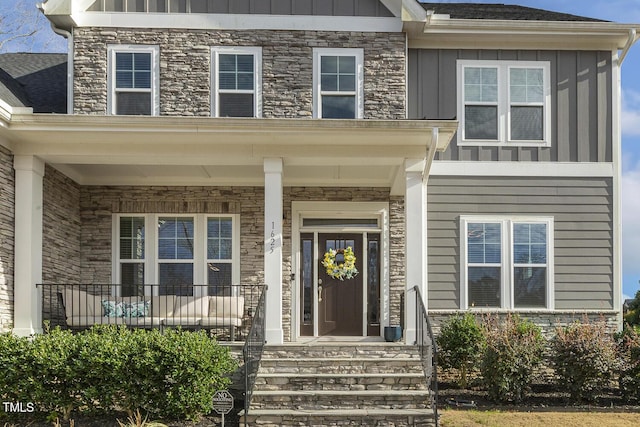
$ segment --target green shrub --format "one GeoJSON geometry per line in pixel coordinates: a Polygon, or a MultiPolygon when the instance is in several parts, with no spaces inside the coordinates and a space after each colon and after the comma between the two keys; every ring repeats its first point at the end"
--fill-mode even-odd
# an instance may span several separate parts
{"type": "Polygon", "coordinates": [[[617,337],[620,361],[619,386],[623,396],[629,400],[640,402],[640,327],[634,327],[626,326],[622,333],[617,337]]]}
{"type": "Polygon", "coordinates": [[[578,401],[584,400],[593,401],[604,387],[609,384],[617,368],[618,363],[615,343],[612,336],[607,332],[605,322],[589,323],[575,322],[568,326],[556,328],[556,336],[551,340],[552,362],[562,387],[570,392],[571,398],[578,401]]]}
{"type": "Polygon", "coordinates": [[[458,384],[462,387],[466,387],[467,383],[467,375],[477,364],[481,355],[484,339],[481,327],[476,320],[475,316],[470,313],[466,313],[463,315],[456,315],[452,317],[443,324],[437,338],[438,352],[438,362],[445,369],[456,369],[459,374],[458,384]]]}
{"type": "Polygon", "coordinates": [[[528,321],[522,320],[517,316],[508,316],[502,320],[495,317],[487,318],[483,324],[486,343],[483,354],[481,366],[482,381],[487,390],[490,399],[501,402],[512,401],[521,401],[529,390],[534,370],[541,363],[544,346],[544,341],[539,327],[528,321]]]}
{"type": "Polygon", "coordinates": [[[228,349],[221,346],[202,332],[171,330],[163,334],[157,330],[149,331],[111,326],[98,326],[76,335],[58,329],[30,338],[20,338],[8,334],[0,335],[0,367],[3,371],[0,381],[0,397],[9,402],[33,402],[38,412],[48,413],[52,419],[61,414],[67,420],[72,411],[85,412],[109,412],[126,410],[131,416],[138,410],[154,416],[184,419],[195,419],[210,412],[213,394],[229,385],[228,376],[237,366],[228,349]]]}

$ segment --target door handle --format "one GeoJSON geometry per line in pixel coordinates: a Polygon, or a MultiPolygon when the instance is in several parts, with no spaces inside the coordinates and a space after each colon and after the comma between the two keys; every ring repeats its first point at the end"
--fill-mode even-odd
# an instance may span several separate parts
{"type": "Polygon", "coordinates": [[[318,302],[321,302],[322,300],[322,294],[323,288],[320,284],[318,287],[318,302]]]}

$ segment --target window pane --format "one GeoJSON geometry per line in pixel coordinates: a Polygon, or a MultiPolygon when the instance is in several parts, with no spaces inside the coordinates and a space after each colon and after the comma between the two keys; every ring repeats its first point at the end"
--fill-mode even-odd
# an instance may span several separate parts
{"type": "Polygon", "coordinates": [[[180,218],[164,217],[158,219],[158,255],[160,259],[193,259],[194,255],[193,236],[194,238],[194,222],[193,218],[180,218]]]}
{"type": "Polygon", "coordinates": [[[305,324],[312,324],[313,318],[313,267],[313,241],[309,239],[304,239],[302,242],[302,252],[301,256],[302,260],[302,277],[301,281],[302,299],[301,309],[302,315],[302,322],[305,324]]]}
{"type": "Polygon", "coordinates": [[[209,295],[231,296],[232,274],[232,264],[228,263],[209,263],[207,271],[208,275],[209,295]]]}
{"type": "Polygon", "coordinates": [[[237,90],[236,74],[227,72],[219,72],[219,89],[224,90],[237,90]]]}
{"type": "Polygon", "coordinates": [[[543,107],[523,107],[517,106],[519,107],[511,107],[511,140],[534,140],[539,141],[543,140],[543,107]]]}
{"type": "Polygon", "coordinates": [[[144,294],[144,264],[140,263],[123,263],[121,266],[121,296],[135,296],[144,294]]]}
{"type": "Polygon", "coordinates": [[[477,264],[501,264],[501,225],[496,223],[469,223],[467,226],[467,249],[468,253],[467,258],[468,263],[477,264]]]}
{"type": "Polygon", "coordinates": [[[341,74],[355,74],[356,70],[356,60],[354,56],[340,56],[338,59],[338,65],[339,67],[338,72],[341,74]]]}
{"type": "Polygon", "coordinates": [[[219,96],[219,117],[254,117],[254,94],[226,93],[221,93],[219,96]]]}
{"type": "Polygon", "coordinates": [[[253,73],[239,73],[238,76],[237,85],[237,89],[242,90],[253,90],[254,88],[254,77],[253,73]]]}
{"type": "Polygon", "coordinates": [[[164,263],[159,263],[159,273],[160,295],[183,295],[188,296],[193,295],[193,264],[191,263],[170,264],[164,263]]]}
{"type": "Polygon", "coordinates": [[[237,61],[237,71],[240,72],[250,73],[253,74],[254,59],[252,54],[242,54],[236,55],[237,61]]]}
{"type": "Polygon", "coordinates": [[[469,307],[501,307],[501,302],[500,292],[501,286],[500,281],[501,271],[501,267],[470,267],[468,270],[468,303],[469,307]]]}
{"type": "Polygon", "coordinates": [[[121,115],[151,115],[151,92],[146,92],[141,93],[137,92],[116,92],[116,114],[121,115]]]}
{"type": "Polygon", "coordinates": [[[528,69],[522,68],[514,68],[510,70],[510,92],[511,102],[515,102],[530,103],[534,102],[539,103],[544,101],[544,81],[544,73],[542,69],[538,68],[532,68],[528,69]]]}
{"type": "Polygon", "coordinates": [[[136,217],[120,217],[120,259],[145,259],[144,246],[144,218],[136,217]]]}
{"type": "Polygon", "coordinates": [[[338,73],[338,56],[321,56],[321,74],[330,73],[334,74],[338,73]]]}
{"type": "Polygon", "coordinates": [[[342,91],[356,91],[355,75],[340,75],[339,80],[339,90],[342,91]]]}
{"type": "Polygon", "coordinates": [[[498,140],[498,126],[497,107],[493,106],[465,106],[465,139],[492,140],[498,140]]]}
{"type": "Polygon", "coordinates": [[[145,53],[116,52],[115,56],[116,62],[116,88],[138,88],[151,89],[151,53],[145,53]]]}
{"type": "Polygon", "coordinates": [[[547,228],[546,224],[527,224],[519,223],[514,225],[514,262],[517,264],[547,264],[547,228]]]}
{"type": "Polygon", "coordinates": [[[336,74],[323,74],[321,77],[321,85],[322,91],[337,91],[338,89],[338,75],[336,74]]]}
{"type": "Polygon", "coordinates": [[[548,270],[544,267],[514,267],[514,304],[516,308],[542,308],[546,307],[546,272],[548,270]]]}
{"type": "Polygon", "coordinates": [[[236,55],[230,54],[221,54],[218,56],[219,60],[219,72],[236,72],[236,55]]]}
{"type": "Polygon", "coordinates": [[[116,71],[116,88],[122,89],[123,88],[133,88],[133,71],[116,71]]]}
{"type": "Polygon", "coordinates": [[[322,97],[322,118],[351,119],[355,118],[355,96],[325,96],[322,97]]]}
{"type": "Polygon", "coordinates": [[[464,85],[465,87],[465,102],[497,102],[498,98],[497,73],[497,69],[490,68],[466,67],[464,71],[465,77],[464,85]]]}
{"type": "Polygon", "coordinates": [[[208,237],[207,246],[207,255],[208,259],[219,259],[232,260],[232,254],[233,243],[232,238],[232,218],[208,218],[208,229],[207,233],[208,237]]]}

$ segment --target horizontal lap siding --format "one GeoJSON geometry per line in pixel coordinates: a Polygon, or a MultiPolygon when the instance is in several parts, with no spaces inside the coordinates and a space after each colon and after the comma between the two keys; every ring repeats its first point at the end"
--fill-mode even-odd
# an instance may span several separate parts
{"type": "Polygon", "coordinates": [[[457,115],[456,61],[460,59],[471,60],[503,60],[546,61],[550,62],[551,96],[551,147],[496,147],[458,146],[456,136],[446,152],[437,155],[440,160],[483,161],[547,161],[570,162],[612,162],[612,105],[611,90],[612,80],[611,53],[596,51],[534,51],[410,49],[408,57],[408,103],[409,119],[454,119],[457,115]]]}
{"type": "Polygon", "coordinates": [[[460,215],[550,216],[554,218],[555,274],[555,308],[559,310],[588,309],[612,309],[613,288],[612,209],[612,180],[601,178],[513,178],[447,177],[431,176],[428,184],[429,309],[459,309],[460,291],[460,215]]]}

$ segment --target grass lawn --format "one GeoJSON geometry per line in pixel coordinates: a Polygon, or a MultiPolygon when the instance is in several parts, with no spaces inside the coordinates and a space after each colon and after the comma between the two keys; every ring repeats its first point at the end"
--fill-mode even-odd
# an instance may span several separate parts
{"type": "Polygon", "coordinates": [[[495,427],[507,426],[512,427],[533,427],[537,426],[554,427],[635,427],[640,426],[640,412],[610,412],[604,411],[600,412],[576,411],[548,408],[548,410],[538,410],[534,412],[487,410],[466,410],[448,409],[440,410],[441,417],[440,427],[474,427],[478,426],[495,427]]]}

